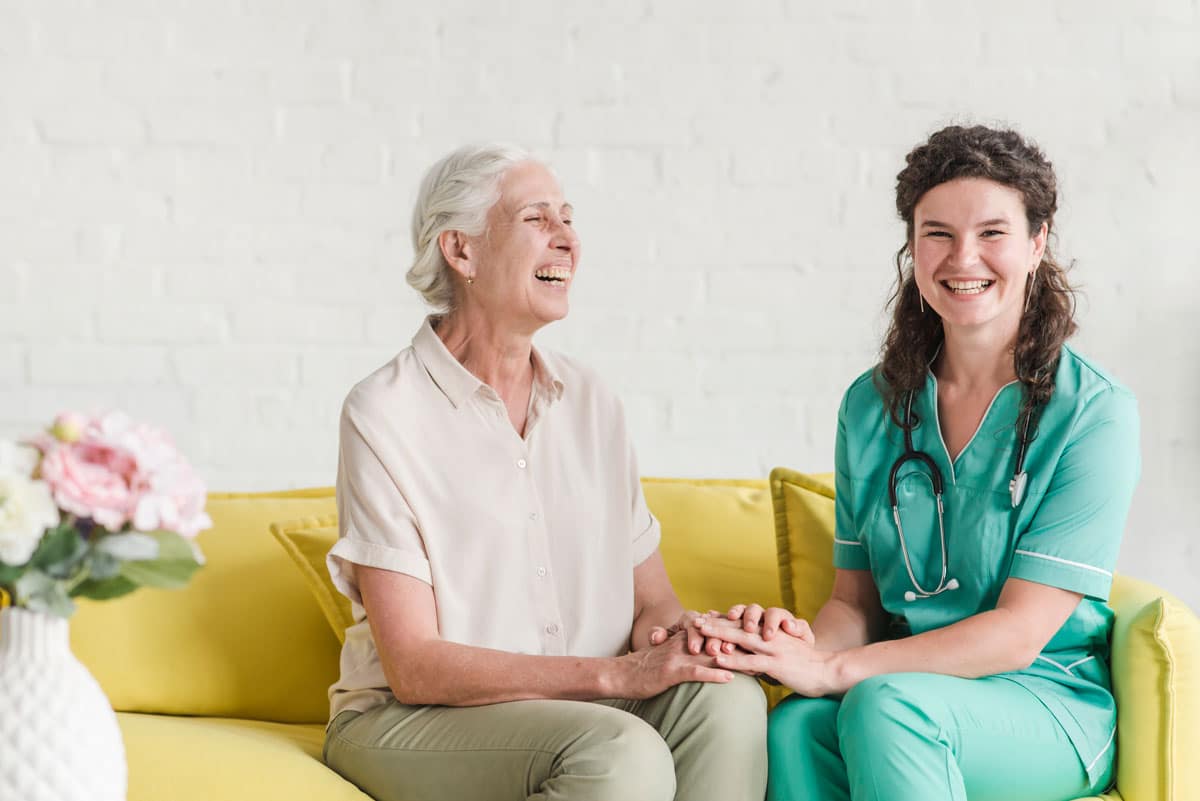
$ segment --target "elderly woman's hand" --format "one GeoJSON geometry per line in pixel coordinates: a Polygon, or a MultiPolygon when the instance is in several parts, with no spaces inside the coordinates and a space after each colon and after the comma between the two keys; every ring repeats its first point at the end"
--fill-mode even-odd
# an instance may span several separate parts
{"type": "Polygon", "coordinates": [[[716,667],[714,658],[705,654],[693,653],[688,650],[689,634],[694,634],[694,627],[671,634],[653,647],[631,652],[616,659],[620,667],[617,684],[612,695],[616,697],[639,699],[651,698],[680,683],[693,682],[727,683],[733,679],[733,672],[716,667]]]}
{"type": "Polygon", "coordinates": [[[686,610],[675,623],[668,627],[656,626],[650,629],[648,637],[650,645],[657,646],[667,642],[672,635],[682,632],[686,635],[686,652],[692,654],[700,654],[704,645],[704,638],[699,634],[698,626],[705,616],[699,612],[691,610],[686,610]]]}

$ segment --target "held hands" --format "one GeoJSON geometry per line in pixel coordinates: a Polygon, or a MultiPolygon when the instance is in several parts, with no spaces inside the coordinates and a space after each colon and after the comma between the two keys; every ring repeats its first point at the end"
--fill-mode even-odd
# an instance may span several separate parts
{"type": "Polygon", "coordinates": [[[703,638],[694,626],[682,628],[679,622],[670,627],[676,631],[666,634],[669,629],[657,628],[651,632],[650,639],[653,647],[641,649],[617,658],[621,668],[617,697],[643,699],[652,697],[680,683],[695,681],[725,683],[733,680],[733,672],[716,667],[713,656],[699,653],[703,638]],[[692,650],[692,643],[696,643],[696,651],[692,650]]]}
{"type": "Polygon", "coordinates": [[[717,641],[715,660],[718,667],[755,675],[766,675],[806,696],[821,696],[834,691],[836,684],[831,661],[832,653],[817,650],[812,629],[806,621],[796,618],[786,610],[774,607],[765,610],[757,604],[734,606],[725,617],[706,617],[694,624],[709,643],[717,641]]]}
{"type": "Polygon", "coordinates": [[[656,626],[650,629],[648,637],[651,646],[656,646],[665,643],[672,635],[682,632],[686,633],[686,652],[690,654],[700,654],[704,644],[704,638],[700,635],[697,627],[699,622],[705,616],[695,611],[684,611],[678,620],[669,627],[656,626]]]}

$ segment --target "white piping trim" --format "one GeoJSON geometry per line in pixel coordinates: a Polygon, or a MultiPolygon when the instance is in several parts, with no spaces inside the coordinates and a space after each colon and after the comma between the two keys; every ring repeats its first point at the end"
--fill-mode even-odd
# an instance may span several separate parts
{"type": "Polygon", "coordinates": [[[1113,731],[1104,747],[1088,765],[1086,771],[1090,773],[1091,769],[1095,764],[1107,751],[1111,746],[1116,734],[1116,728],[1114,727],[1113,731]]]}
{"type": "Polygon", "coordinates": [[[1055,666],[1056,667],[1069,675],[1073,675],[1068,668],[1053,660],[1043,656],[1039,655],[1035,659],[1043,661],[1055,666]]]}
{"type": "Polygon", "coordinates": [[[1016,549],[1014,553],[1043,559],[1068,565],[1098,573],[1111,578],[1113,573],[1097,567],[1078,562],[1021,549],[1016,549]]]}
{"type": "Polygon", "coordinates": [[[1076,661],[1067,666],[1067,669],[1071,669],[1079,665],[1087,662],[1095,658],[1094,656],[1090,656],[1083,658],[1076,661]]]}
{"type": "Polygon", "coordinates": [[[937,389],[938,386],[936,377],[930,369],[929,374],[933,381],[934,387],[934,396],[933,400],[934,420],[935,429],[950,468],[951,478],[951,484],[957,486],[954,460],[950,455],[941,432],[939,415],[938,414],[937,389]]]}
{"type": "Polygon", "coordinates": [[[838,544],[850,546],[855,546],[862,547],[862,543],[857,541],[838,539],[835,536],[834,543],[838,544]]]}

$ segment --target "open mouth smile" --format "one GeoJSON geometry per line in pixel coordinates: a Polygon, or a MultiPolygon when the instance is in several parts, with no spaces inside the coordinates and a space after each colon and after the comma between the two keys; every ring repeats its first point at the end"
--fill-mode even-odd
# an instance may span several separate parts
{"type": "Polygon", "coordinates": [[[535,277],[544,283],[555,285],[564,285],[571,277],[571,269],[567,267],[561,267],[552,266],[538,268],[535,272],[535,277]]]}
{"type": "Polygon", "coordinates": [[[995,283],[993,280],[970,280],[966,281],[946,280],[940,282],[942,286],[955,295],[972,295],[982,293],[995,283]]]}

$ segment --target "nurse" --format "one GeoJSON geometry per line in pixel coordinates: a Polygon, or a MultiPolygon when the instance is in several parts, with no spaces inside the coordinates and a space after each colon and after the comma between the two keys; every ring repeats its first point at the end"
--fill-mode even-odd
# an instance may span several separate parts
{"type": "Polygon", "coordinates": [[[899,280],[881,362],[849,386],[839,412],[836,454],[836,575],[832,596],[809,626],[783,610],[735,607],[724,620],[704,620],[701,633],[725,640],[720,666],[770,676],[797,691],[775,710],[769,722],[769,799],[944,799],[1054,801],[1102,792],[1113,783],[1116,717],[1107,659],[1112,612],[1104,605],[1139,467],[1138,417],[1134,395],[1103,370],[1063,343],[1075,331],[1072,289],[1049,248],[1057,202],[1056,175],[1041,150],[1012,131],[954,126],[939,131],[912,151],[898,176],[896,202],[908,236],[896,259],[899,280]]]}

